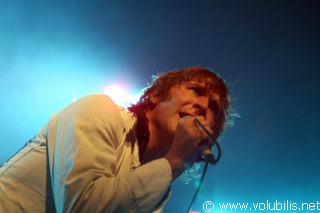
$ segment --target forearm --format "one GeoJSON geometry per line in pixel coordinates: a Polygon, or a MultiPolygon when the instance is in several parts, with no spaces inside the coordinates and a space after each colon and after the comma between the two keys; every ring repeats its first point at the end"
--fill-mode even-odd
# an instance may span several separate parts
{"type": "Polygon", "coordinates": [[[73,178],[67,177],[65,181],[59,184],[56,180],[56,189],[55,198],[58,212],[72,211],[73,212],[85,212],[89,211],[96,212],[151,212],[166,193],[171,183],[171,169],[166,159],[159,159],[138,167],[134,171],[121,174],[112,177],[102,176],[94,178],[95,173],[91,172],[84,174],[78,175],[73,178]],[[62,192],[65,196],[60,196],[62,192]]]}

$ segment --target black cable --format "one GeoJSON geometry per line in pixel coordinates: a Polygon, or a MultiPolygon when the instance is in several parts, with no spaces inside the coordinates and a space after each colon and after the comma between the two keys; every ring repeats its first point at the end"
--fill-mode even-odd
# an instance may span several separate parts
{"type": "Polygon", "coordinates": [[[206,162],[202,173],[202,176],[201,176],[199,184],[191,201],[186,213],[189,213],[195,200],[196,200],[196,198],[199,192],[205,176],[207,170],[208,164],[208,162],[206,162]]]}
{"type": "MultiPolygon", "coordinates": [[[[216,145],[218,154],[216,159],[214,159],[213,158],[213,162],[209,162],[213,165],[214,165],[220,160],[221,154],[221,148],[219,144],[209,132],[201,123],[197,118],[194,118],[194,122],[207,134],[213,143],[211,144],[210,148],[211,148],[215,145],[216,145]]],[[[214,156],[212,157],[214,158],[214,156]]]]}
{"type": "Polygon", "coordinates": [[[216,145],[217,149],[217,154],[218,152],[217,157],[215,160],[215,163],[212,165],[214,165],[220,160],[221,156],[221,151],[222,153],[221,148],[218,142],[215,140],[213,146],[216,145]]]}
{"type": "MultiPolygon", "coordinates": [[[[196,199],[201,187],[207,170],[208,164],[208,162],[205,162],[205,165],[199,182],[198,186],[192,199],[186,213],[189,213],[191,210],[193,204],[196,199]]],[[[214,143],[217,147],[218,153],[217,159],[216,157],[215,161],[214,165],[215,164],[220,160],[221,154],[221,148],[219,144],[219,142],[218,144],[216,140],[214,143]]]]}
{"type": "MultiPolygon", "coordinates": [[[[208,162],[205,162],[205,165],[200,179],[198,187],[197,187],[194,195],[191,201],[186,213],[189,213],[191,210],[193,204],[196,199],[201,187],[207,170],[208,164],[208,162]]],[[[220,160],[221,154],[221,148],[218,142],[215,140],[214,139],[204,126],[195,118],[195,122],[201,127],[210,138],[213,141],[212,148],[215,144],[217,148],[217,157],[218,158],[214,159],[213,165],[214,165],[220,160]]]]}

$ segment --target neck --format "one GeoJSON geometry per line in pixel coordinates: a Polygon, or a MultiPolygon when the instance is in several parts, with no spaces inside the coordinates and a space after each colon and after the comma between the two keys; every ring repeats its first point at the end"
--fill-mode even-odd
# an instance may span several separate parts
{"type": "Polygon", "coordinates": [[[157,159],[164,157],[166,153],[166,149],[165,151],[162,147],[157,146],[158,143],[154,143],[151,138],[151,140],[148,143],[148,144],[145,151],[141,161],[142,164],[144,164],[157,159]]]}
{"type": "Polygon", "coordinates": [[[142,163],[147,163],[154,160],[164,157],[168,152],[170,150],[170,146],[168,145],[167,145],[170,138],[165,136],[162,132],[161,130],[151,123],[148,123],[149,136],[149,140],[148,142],[142,158],[140,158],[142,163]]]}
{"type": "Polygon", "coordinates": [[[144,116],[145,114],[145,120],[144,124],[147,132],[148,132],[148,139],[143,150],[143,153],[140,154],[140,160],[142,164],[144,164],[157,159],[161,158],[165,156],[169,150],[170,147],[168,147],[164,146],[164,141],[168,141],[169,138],[165,137],[162,133],[161,135],[161,129],[154,122],[150,121],[150,114],[149,114],[151,110],[146,110],[144,116]]]}

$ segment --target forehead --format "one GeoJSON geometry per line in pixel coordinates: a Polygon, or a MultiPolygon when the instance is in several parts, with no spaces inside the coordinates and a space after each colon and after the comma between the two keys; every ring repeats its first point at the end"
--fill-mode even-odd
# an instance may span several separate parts
{"type": "Polygon", "coordinates": [[[221,100],[220,96],[216,90],[215,92],[215,90],[207,81],[203,80],[204,81],[198,80],[189,80],[191,81],[186,81],[181,83],[180,86],[189,87],[193,87],[201,89],[204,93],[203,95],[207,96],[212,100],[214,100],[218,102],[219,106],[221,105],[221,100]]]}

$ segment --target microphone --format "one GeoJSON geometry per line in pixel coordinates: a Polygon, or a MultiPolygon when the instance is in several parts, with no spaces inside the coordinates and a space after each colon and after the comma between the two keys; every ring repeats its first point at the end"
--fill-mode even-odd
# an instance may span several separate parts
{"type": "Polygon", "coordinates": [[[203,140],[199,143],[198,150],[198,154],[197,161],[201,161],[201,160],[209,163],[213,165],[217,163],[219,161],[221,153],[221,150],[219,144],[216,142],[208,131],[200,122],[197,118],[194,118],[194,122],[209,136],[209,139],[205,140],[203,140]],[[216,144],[218,149],[218,157],[219,158],[215,159],[213,154],[211,150],[211,147],[213,145],[216,144]],[[210,147],[210,140],[214,141],[210,147]],[[199,158],[200,156],[200,160],[199,158]]]}
{"type": "Polygon", "coordinates": [[[207,140],[204,140],[200,142],[198,148],[198,152],[200,156],[204,161],[209,163],[213,165],[217,162],[216,161],[212,152],[209,145],[207,140]]]}

